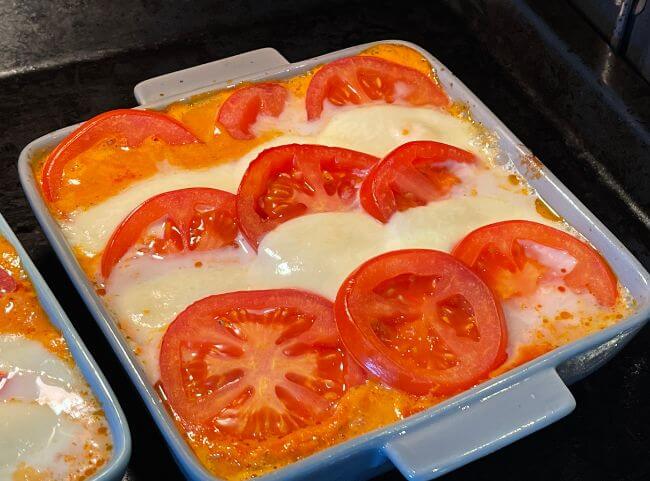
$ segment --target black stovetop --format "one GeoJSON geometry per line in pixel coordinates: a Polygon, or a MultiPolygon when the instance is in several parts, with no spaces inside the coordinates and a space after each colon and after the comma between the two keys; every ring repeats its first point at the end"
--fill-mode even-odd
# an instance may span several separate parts
{"type": "MultiPolygon", "coordinates": [[[[525,3],[493,0],[456,1],[444,2],[408,2],[400,4],[386,0],[337,2],[282,0],[274,7],[244,0],[227,2],[167,2],[146,0],[108,2],[74,0],[49,2],[27,0],[18,4],[0,1],[0,38],[7,47],[0,54],[0,209],[40,269],[115,390],[130,423],[133,440],[133,454],[125,480],[183,479],[141,400],[60,265],[27,204],[18,181],[16,162],[20,150],[36,137],[110,109],[135,105],[131,90],[136,83],[152,76],[262,47],[273,46],[292,61],[365,42],[393,38],[409,40],[432,52],[478,95],[623,242],[649,268],[650,262],[649,223],[650,147],[648,129],[650,113],[650,87],[621,62],[564,1],[553,0],[530,11],[525,3]],[[536,22],[539,17],[551,24],[550,30],[536,22]],[[21,38],[6,40],[19,30],[21,38]]],[[[443,478],[449,480],[617,480],[650,480],[650,329],[645,329],[613,360],[596,373],[571,387],[578,406],[571,415],[543,430],[443,478]]],[[[402,479],[395,470],[379,479],[402,479]]]]}

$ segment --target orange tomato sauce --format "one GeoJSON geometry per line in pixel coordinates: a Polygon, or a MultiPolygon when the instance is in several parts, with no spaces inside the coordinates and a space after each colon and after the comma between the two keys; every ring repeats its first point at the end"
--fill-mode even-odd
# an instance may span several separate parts
{"type": "Polygon", "coordinates": [[[316,452],[402,419],[425,409],[445,399],[440,396],[413,396],[397,390],[388,388],[375,381],[367,381],[366,384],[353,388],[339,400],[331,416],[319,424],[298,430],[280,438],[274,438],[262,441],[248,440],[243,441],[213,433],[197,431],[190,434],[189,441],[197,455],[208,469],[218,476],[230,480],[242,480],[257,477],[308,456],[316,452]]]}
{"type": "Polygon", "coordinates": [[[38,342],[59,357],[71,363],[72,359],[64,339],[56,328],[50,322],[42,308],[29,278],[23,269],[21,261],[12,245],[5,239],[0,236],[0,267],[10,274],[18,284],[18,288],[13,292],[0,294],[0,311],[1,315],[0,334],[14,334],[21,335],[38,342]]]}

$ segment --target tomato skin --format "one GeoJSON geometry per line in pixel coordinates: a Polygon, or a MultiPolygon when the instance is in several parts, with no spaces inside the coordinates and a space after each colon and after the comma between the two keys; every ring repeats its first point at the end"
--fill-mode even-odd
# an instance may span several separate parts
{"type": "Polygon", "coordinates": [[[5,269],[0,268],[0,295],[13,292],[17,290],[18,284],[11,274],[4,270],[5,269]]]}
{"type": "Polygon", "coordinates": [[[351,210],[357,200],[359,186],[369,170],[379,159],[373,156],[347,149],[314,145],[292,144],[266,149],[251,162],[242,179],[237,193],[237,215],[241,230],[251,245],[256,249],[263,236],[282,223],[293,218],[309,213],[351,210]],[[281,193],[276,196],[273,192],[281,193]]]}
{"type": "Polygon", "coordinates": [[[114,135],[125,141],[126,146],[135,147],[141,144],[146,138],[154,136],[171,145],[180,145],[201,142],[178,121],[166,115],[154,111],[130,109],[119,109],[100,114],[85,122],[62,141],[48,156],[43,166],[42,173],[42,189],[46,200],[51,202],[57,199],[60,190],[64,167],[75,157],[91,147],[104,138],[114,135]]]}
{"type": "Polygon", "coordinates": [[[254,138],[254,134],[250,132],[250,128],[261,114],[274,117],[278,117],[284,109],[289,92],[282,85],[271,83],[261,83],[240,88],[233,93],[224,103],[221,107],[218,116],[218,122],[223,125],[231,136],[236,139],[245,140],[254,138]]]}
{"type": "Polygon", "coordinates": [[[358,371],[343,351],[334,320],[332,303],[318,295],[293,289],[277,289],[258,291],[243,291],[211,296],[196,302],[179,314],[169,327],[163,338],[159,362],[162,388],[170,405],[186,427],[225,428],[225,433],[240,438],[261,438],[284,435],[296,428],[317,422],[329,413],[329,408],[350,386],[350,382],[361,382],[358,371]],[[303,401],[312,401],[314,406],[294,401],[277,404],[279,391],[263,391],[274,384],[292,387],[287,381],[301,383],[294,372],[306,373],[311,370],[309,377],[317,381],[308,394],[299,385],[297,392],[303,401]],[[193,367],[196,359],[210,366],[201,379],[201,369],[193,370],[200,375],[189,378],[183,373],[193,367]],[[205,374],[219,377],[220,368],[237,373],[221,386],[205,374]],[[209,390],[198,396],[192,394],[192,382],[205,383],[209,390]],[[221,355],[209,357],[198,355],[204,343],[212,350],[217,349],[221,355]],[[294,322],[297,313],[313,320],[308,327],[294,322]],[[266,328],[280,327],[281,337],[269,336],[266,328]],[[264,424],[252,422],[260,416],[272,422],[264,424]],[[268,362],[268,350],[274,350],[272,362],[268,362]],[[280,417],[284,420],[279,427],[272,424],[280,417]],[[184,350],[193,349],[189,356],[184,350]],[[332,355],[337,361],[331,364],[332,355]],[[252,392],[253,398],[245,397],[252,392]],[[249,400],[254,406],[246,405],[249,400]]]}
{"type": "Polygon", "coordinates": [[[478,161],[475,155],[467,151],[446,144],[433,141],[413,141],[399,146],[373,167],[360,189],[360,199],[362,207],[371,215],[385,224],[397,210],[405,210],[399,206],[396,197],[400,194],[396,191],[406,183],[410,184],[405,189],[415,200],[416,204],[423,205],[447,194],[454,184],[460,182],[455,176],[440,166],[449,161],[472,164],[478,161]]]}
{"type": "MultiPolygon", "coordinates": [[[[113,268],[127,252],[141,237],[149,226],[155,222],[167,218],[171,219],[175,227],[178,236],[176,241],[180,250],[194,250],[192,230],[192,220],[197,216],[196,207],[209,207],[222,216],[227,230],[223,238],[211,243],[212,248],[230,243],[236,233],[227,228],[229,221],[236,230],[235,217],[235,196],[228,192],[210,188],[188,188],[159,194],[147,200],[131,212],[121,223],[112,234],[102,254],[101,269],[104,279],[108,279],[113,268]]],[[[217,237],[223,232],[206,232],[217,237]]]]}
{"type": "Polygon", "coordinates": [[[449,394],[472,386],[506,359],[507,329],[501,308],[490,290],[476,274],[448,254],[438,251],[423,249],[408,249],[386,253],[369,260],[348,276],[339,289],[335,303],[335,317],[342,341],[353,357],[371,373],[388,385],[415,394],[426,394],[430,392],[449,394]],[[461,363],[444,369],[425,368],[407,364],[405,360],[410,355],[397,355],[379,336],[373,323],[379,324],[382,316],[402,316],[403,312],[390,310],[389,305],[378,301],[378,288],[385,281],[392,281],[404,275],[430,277],[442,283],[441,292],[428,294],[420,299],[426,306],[421,313],[413,305],[412,290],[397,291],[407,297],[407,309],[413,309],[409,315],[424,316],[419,324],[435,323],[436,339],[442,338],[444,342],[452,347],[461,363]],[[432,304],[439,307],[458,294],[462,295],[471,305],[480,335],[478,343],[473,344],[465,339],[453,340],[454,336],[440,320],[432,321],[432,304]]]}
{"type": "Polygon", "coordinates": [[[437,106],[445,106],[449,104],[449,99],[441,87],[423,73],[403,65],[376,57],[366,56],[355,56],[334,61],[325,65],[315,73],[308,87],[306,97],[306,107],[309,120],[319,119],[326,99],[336,105],[359,104],[380,100],[391,103],[401,99],[414,106],[430,105],[437,106]],[[406,95],[399,95],[401,86],[410,90],[406,95]]]}
{"type": "Polygon", "coordinates": [[[467,265],[474,268],[484,279],[487,273],[482,273],[478,270],[476,265],[481,255],[489,245],[496,247],[500,253],[508,258],[512,258],[513,248],[517,240],[527,240],[566,252],[574,258],[577,262],[573,270],[564,276],[564,280],[568,287],[578,291],[588,290],[602,306],[613,306],[616,302],[618,295],[618,288],[616,276],[607,262],[593,247],[565,232],[536,222],[520,220],[515,220],[495,223],[481,227],[468,234],[453,250],[452,254],[467,265]]]}

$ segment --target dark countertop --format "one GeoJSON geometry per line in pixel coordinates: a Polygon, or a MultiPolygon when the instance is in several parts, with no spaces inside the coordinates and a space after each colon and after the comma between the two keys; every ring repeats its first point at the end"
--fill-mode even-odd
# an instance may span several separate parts
{"type": "MultiPolygon", "coordinates": [[[[624,243],[648,267],[650,263],[650,247],[647,218],[650,155],[647,142],[650,88],[636,79],[617,60],[607,56],[607,46],[584,25],[566,24],[572,10],[560,0],[548,2],[558,10],[542,12],[568,39],[570,54],[592,58],[609,58],[608,77],[588,87],[610,89],[595,96],[557,60],[530,25],[524,22],[512,33],[494,17],[505,8],[510,16],[517,10],[504,1],[449,2],[464,13],[464,19],[441,2],[411,2],[406,10],[387,0],[342,2],[282,1],[277,11],[267,8],[243,15],[255,2],[179,2],[176,9],[161,1],[133,1],[139,15],[124,13],[130,3],[122,0],[103,12],[104,2],[58,2],[63,6],[42,11],[40,2],[27,0],[18,13],[0,2],[0,18],[15,25],[0,24],[0,35],[10,35],[26,17],[37,40],[22,37],[0,55],[0,209],[37,264],[115,390],[130,423],[134,452],[125,480],[183,479],[140,399],[60,265],[29,208],[19,185],[16,164],[20,150],[36,137],[110,109],[135,105],[131,90],[137,82],[155,75],[270,45],[293,61],[368,41],[395,38],[413,41],[433,53],[479,96],[624,243]],[[607,96],[622,85],[629,109],[607,96]],[[489,9],[484,18],[471,11],[474,7],[489,9]],[[138,16],[152,16],[157,20],[138,24],[138,16]],[[627,116],[614,124],[609,120],[623,111],[627,116]],[[518,52],[529,44],[529,57],[520,57],[518,52]],[[56,18],[66,16],[58,32],[56,18]],[[546,75],[557,81],[545,82],[546,75]]],[[[443,478],[447,480],[629,480],[650,480],[650,329],[646,328],[613,360],[596,373],[571,387],[578,406],[571,415],[543,430],[443,478]]],[[[395,471],[379,479],[402,479],[395,471]]]]}

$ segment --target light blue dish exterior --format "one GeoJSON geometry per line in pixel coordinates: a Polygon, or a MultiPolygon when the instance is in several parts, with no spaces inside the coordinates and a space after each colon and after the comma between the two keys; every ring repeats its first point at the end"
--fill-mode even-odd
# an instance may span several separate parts
{"type": "Polygon", "coordinates": [[[44,280],[4,218],[0,214],[0,235],[9,241],[16,250],[23,263],[23,267],[31,279],[41,305],[49,317],[52,324],[58,328],[64,337],[74,359],[82,374],[88,383],[94,395],[100,403],[108,423],[112,438],[113,447],[111,460],[94,475],[88,478],[87,481],[117,481],[121,480],[126,470],[127,464],[131,454],[131,441],[130,434],[126,419],[116,397],[105,378],[47,284],[44,280]]]}
{"type": "MultiPolygon", "coordinates": [[[[614,355],[650,318],[650,276],[642,266],[599,220],[547,169],[530,162],[530,151],[440,62],[418,46],[402,41],[382,41],[350,48],[305,61],[290,64],[273,49],[265,49],[149,80],[135,86],[136,96],[142,103],[157,99],[138,108],[159,108],[192,95],[229,86],[236,82],[283,78],[298,74],[320,64],[356,54],[378,43],[400,43],[420,51],[437,70],[440,80],[452,98],[466,102],[471,108],[474,118],[496,133],[503,151],[519,171],[552,207],[587,238],[604,255],[637,302],[638,308],[633,315],[614,326],[564,346],[409,418],[324,450],[258,479],[266,481],[337,480],[368,479],[395,466],[406,478],[418,481],[432,479],[496,450],[551,423],[572,411],[576,403],[566,385],[592,372],[614,355]],[[178,93],[177,87],[181,84],[193,90],[178,93]],[[255,69],[256,61],[265,70],[255,69]]],[[[29,164],[34,153],[54,146],[75,127],[71,126],[35,140],[20,153],[19,168],[22,185],[41,225],[85,302],[128,372],[169,445],[170,450],[187,478],[191,480],[212,481],[216,479],[198,461],[184,440],[124,339],[74,257],[62,233],[41,197],[29,164]]]]}

